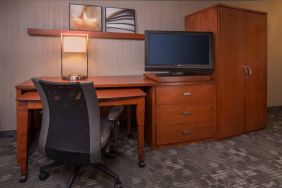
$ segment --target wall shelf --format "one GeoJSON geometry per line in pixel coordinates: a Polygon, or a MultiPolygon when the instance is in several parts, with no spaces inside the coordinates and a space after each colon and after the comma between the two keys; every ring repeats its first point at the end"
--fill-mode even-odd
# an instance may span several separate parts
{"type": "Polygon", "coordinates": [[[27,31],[28,34],[32,36],[43,36],[56,37],[60,37],[61,35],[61,33],[78,34],[88,34],[89,38],[93,38],[110,39],[118,39],[137,40],[144,40],[144,34],[127,33],[123,33],[105,32],[98,32],[80,31],[64,30],[48,29],[44,29],[28,28],[27,31]]]}

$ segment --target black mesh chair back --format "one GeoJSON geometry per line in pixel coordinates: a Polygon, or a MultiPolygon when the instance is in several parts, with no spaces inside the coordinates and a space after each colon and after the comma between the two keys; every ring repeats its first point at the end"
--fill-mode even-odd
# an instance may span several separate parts
{"type": "Polygon", "coordinates": [[[37,88],[41,98],[43,107],[43,120],[39,142],[39,148],[42,153],[53,160],[66,163],[77,164],[90,164],[100,162],[101,158],[100,133],[100,115],[97,96],[92,82],[58,83],[45,81],[34,78],[33,81],[37,88]]]}

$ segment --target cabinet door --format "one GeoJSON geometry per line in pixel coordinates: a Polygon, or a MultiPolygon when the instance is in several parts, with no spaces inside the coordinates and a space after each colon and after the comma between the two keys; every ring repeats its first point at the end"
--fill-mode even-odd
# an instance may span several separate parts
{"type": "Polygon", "coordinates": [[[249,71],[249,75],[246,79],[245,90],[245,126],[245,132],[252,131],[264,128],[266,125],[266,110],[267,96],[266,98],[267,90],[267,19],[265,14],[261,14],[248,12],[246,15],[245,21],[247,22],[246,29],[246,34],[247,36],[245,46],[246,44],[246,56],[245,63],[250,67],[249,71]]]}
{"type": "Polygon", "coordinates": [[[218,138],[224,138],[240,134],[244,132],[244,99],[245,93],[244,89],[245,79],[243,66],[245,58],[245,42],[246,38],[245,31],[245,11],[230,8],[220,7],[218,17],[219,23],[219,28],[217,33],[218,41],[217,51],[216,74],[218,97],[218,138]]]}

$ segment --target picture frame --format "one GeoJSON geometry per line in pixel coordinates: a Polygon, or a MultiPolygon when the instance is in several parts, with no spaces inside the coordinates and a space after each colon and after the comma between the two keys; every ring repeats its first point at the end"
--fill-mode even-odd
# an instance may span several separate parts
{"type": "Polygon", "coordinates": [[[69,28],[70,30],[89,31],[94,31],[101,32],[103,27],[102,26],[102,6],[90,5],[78,4],[74,4],[70,3],[69,6],[69,28]]]}
{"type": "Polygon", "coordinates": [[[105,17],[104,15],[105,23],[105,32],[112,32],[131,33],[136,33],[136,21],[135,10],[133,9],[122,8],[110,7],[105,7],[105,17]]]}

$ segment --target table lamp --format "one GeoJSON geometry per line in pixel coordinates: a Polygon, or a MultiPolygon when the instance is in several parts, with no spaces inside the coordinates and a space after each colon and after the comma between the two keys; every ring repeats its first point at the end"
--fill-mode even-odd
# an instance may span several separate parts
{"type": "Polygon", "coordinates": [[[88,77],[88,35],[86,34],[72,34],[62,33],[61,36],[61,75],[63,80],[69,80],[73,81],[87,79],[88,77]]]}

